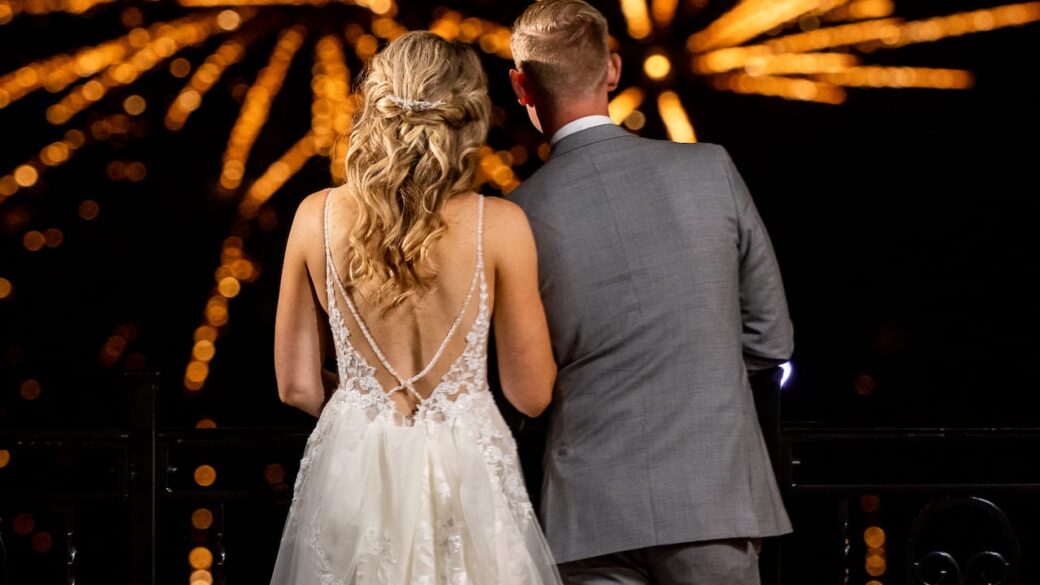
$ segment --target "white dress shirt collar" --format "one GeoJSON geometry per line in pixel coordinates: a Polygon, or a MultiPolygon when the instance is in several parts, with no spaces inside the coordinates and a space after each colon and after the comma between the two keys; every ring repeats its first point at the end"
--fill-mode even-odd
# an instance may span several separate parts
{"type": "Polygon", "coordinates": [[[591,115],[576,119],[559,128],[556,133],[552,136],[550,144],[554,145],[560,140],[570,135],[592,127],[608,124],[613,124],[613,121],[608,116],[602,115],[591,115]]]}

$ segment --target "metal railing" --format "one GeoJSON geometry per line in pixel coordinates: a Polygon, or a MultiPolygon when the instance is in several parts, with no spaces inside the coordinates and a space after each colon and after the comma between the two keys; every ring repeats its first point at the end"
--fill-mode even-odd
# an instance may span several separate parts
{"type": "MultiPolygon", "coordinates": [[[[1037,581],[1040,538],[1040,468],[1035,455],[1040,449],[1040,429],[834,428],[811,424],[781,424],[778,370],[751,380],[760,421],[795,528],[795,535],[767,541],[762,553],[763,583],[863,583],[875,578],[885,583],[1018,585],[1037,581]]],[[[119,534],[122,557],[111,561],[124,566],[112,573],[135,585],[184,582],[191,569],[185,561],[191,548],[204,547],[213,555],[208,568],[216,585],[257,581],[268,568],[254,551],[273,547],[291,495],[291,484],[309,429],[279,427],[162,430],[157,427],[158,376],[153,373],[128,375],[129,425],[124,429],[73,431],[0,431],[0,449],[8,449],[12,460],[0,473],[0,585],[8,585],[32,571],[12,562],[27,538],[12,531],[11,511],[33,508],[50,513],[54,544],[44,582],[74,582],[97,568],[99,521],[90,511],[110,509],[111,535],[119,534]],[[202,530],[192,527],[192,512],[207,509],[213,521],[202,530]],[[218,475],[214,482],[198,475],[206,465],[218,475]]],[[[513,422],[519,443],[538,451],[539,421],[513,422]]],[[[536,468],[527,475],[529,485],[539,485],[536,468]]]]}

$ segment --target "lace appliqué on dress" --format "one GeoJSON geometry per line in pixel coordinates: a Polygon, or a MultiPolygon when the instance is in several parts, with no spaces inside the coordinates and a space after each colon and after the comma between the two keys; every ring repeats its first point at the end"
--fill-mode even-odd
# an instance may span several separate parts
{"type": "Polygon", "coordinates": [[[405,420],[376,377],[376,371],[351,343],[351,333],[338,306],[337,289],[349,306],[351,302],[336,274],[328,243],[328,208],[326,200],[326,283],[329,315],[340,383],[328,400],[307,442],[294,488],[288,521],[298,522],[304,563],[296,566],[312,575],[307,582],[323,585],[408,584],[419,585],[483,585],[484,580],[508,584],[558,582],[558,578],[538,578],[531,572],[537,564],[540,576],[555,574],[550,556],[527,539],[540,530],[527,495],[512,434],[502,419],[487,384],[487,352],[491,312],[481,249],[482,201],[479,215],[477,265],[471,292],[480,301],[463,350],[411,417],[405,420]],[[411,489],[406,481],[403,488],[419,498],[416,510],[423,511],[409,527],[394,527],[401,510],[378,512],[393,489],[381,484],[388,461],[378,462],[387,437],[405,437],[400,432],[414,432],[418,443],[402,442],[412,453],[417,446],[433,454],[411,489]],[[461,494],[455,468],[436,462],[437,454],[446,453],[455,461],[454,444],[467,444],[470,469],[480,469],[478,483],[492,486],[483,505],[494,511],[483,524],[468,526],[467,507],[469,499],[461,494]],[[488,560],[473,538],[492,539],[491,551],[511,551],[488,560]],[[350,506],[339,499],[345,490],[352,495],[371,494],[350,500],[350,506]],[[326,473],[341,474],[334,483],[326,483],[326,473]],[[365,443],[372,449],[351,452],[365,443]],[[300,507],[305,517],[296,518],[300,507]],[[407,431],[390,428],[409,426],[407,431]],[[369,512],[364,518],[356,510],[369,512]]]}

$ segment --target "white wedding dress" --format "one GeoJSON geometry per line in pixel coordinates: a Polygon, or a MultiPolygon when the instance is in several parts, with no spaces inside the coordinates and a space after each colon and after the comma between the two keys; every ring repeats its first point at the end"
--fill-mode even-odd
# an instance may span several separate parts
{"type": "Polygon", "coordinates": [[[560,578],[525,489],[513,438],[495,404],[486,379],[490,311],[482,251],[483,197],[479,197],[476,268],[466,300],[431,363],[415,376],[404,380],[389,364],[360,317],[332,262],[328,233],[328,199],[326,195],[324,218],[327,296],[340,383],[325,406],[306,444],[273,574],[272,585],[425,584],[507,585],[560,583],[560,578]],[[479,306],[462,352],[432,392],[424,400],[411,385],[428,373],[443,353],[475,296],[479,306]],[[386,391],[376,379],[375,370],[352,345],[335,295],[337,289],[381,365],[399,382],[395,388],[386,391]],[[412,416],[401,415],[389,394],[407,391],[421,400],[412,416]]]}

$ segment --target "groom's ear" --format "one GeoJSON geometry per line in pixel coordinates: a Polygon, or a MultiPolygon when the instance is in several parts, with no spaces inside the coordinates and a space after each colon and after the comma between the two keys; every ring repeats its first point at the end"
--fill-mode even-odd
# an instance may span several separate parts
{"type": "Polygon", "coordinates": [[[519,104],[525,106],[531,105],[531,99],[525,87],[526,79],[523,73],[513,67],[509,72],[510,81],[514,92],[517,97],[519,104]]]}
{"type": "Polygon", "coordinates": [[[608,65],[607,86],[608,92],[613,91],[619,86],[621,71],[622,67],[622,63],[620,55],[616,53],[611,53],[609,59],[608,65]]]}

